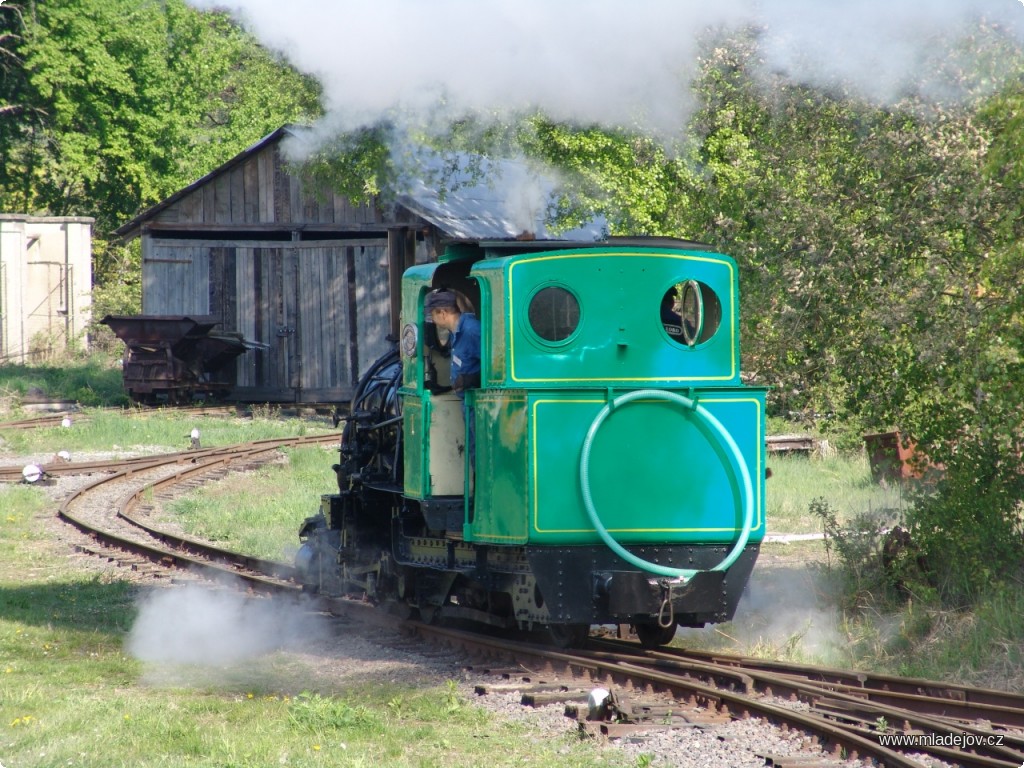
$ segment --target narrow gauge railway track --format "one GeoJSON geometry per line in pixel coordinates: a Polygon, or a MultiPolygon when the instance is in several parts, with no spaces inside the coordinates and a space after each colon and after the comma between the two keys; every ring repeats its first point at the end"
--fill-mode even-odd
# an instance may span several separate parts
{"type": "Polygon", "coordinates": [[[1020,767],[1024,761],[1024,696],[1009,693],[940,682],[852,672],[723,654],[704,653],[673,648],[646,651],[635,644],[609,640],[593,640],[585,654],[597,660],[613,660],[627,671],[637,667],[657,675],[664,672],[727,687],[743,693],[782,697],[808,704],[812,714],[880,744],[880,735],[913,735],[935,743],[931,746],[914,746],[911,751],[925,753],[955,765],[1020,767]],[[962,749],[954,748],[955,739],[972,744],[962,749]]]}
{"type": "Polygon", "coordinates": [[[80,413],[74,412],[61,412],[32,417],[24,419],[4,422],[0,422],[0,430],[24,430],[60,426],[65,418],[69,418],[81,420],[85,418],[80,413]]]}
{"type": "Polygon", "coordinates": [[[1024,695],[957,684],[920,679],[849,671],[823,667],[809,667],[797,664],[728,654],[707,652],[668,647],[652,651],[638,651],[635,644],[622,641],[600,640],[593,643],[615,650],[625,648],[654,663],[663,659],[669,663],[690,662],[730,667],[754,678],[785,681],[790,680],[830,692],[849,694],[868,702],[898,706],[923,714],[960,722],[986,721],[999,728],[1020,730],[1024,736],[1024,695]]]}
{"type": "MultiPolygon", "coordinates": [[[[221,405],[177,406],[135,406],[127,408],[102,408],[90,409],[96,411],[109,411],[132,418],[143,418],[158,414],[173,414],[177,416],[250,417],[259,406],[255,404],[225,404],[221,405]]],[[[24,419],[0,422],[0,430],[22,430],[60,426],[65,418],[69,418],[74,422],[88,421],[88,415],[76,409],[45,413],[24,419]]],[[[275,405],[267,405],[283,415],[300,415],[314,413],[332,418],[336,428],[340,420],[337,414],[337,405],[329,403],[309,403],[301,406],[275,405]]]]}
{"type": "MultiPolygon", "coordinates": [[[[735,718],[758,717],[784,728],[795,729],[813,735],[836,760],[810,756],[781,761],[790,766],[835,765],[839,757],[897,768],[921,768],[932,764],[918,759],[921,754],[949,765],[984,768],[1019,768],[1024,760],[1024,733],[1005,730],[993,723],[920,714],[913,699],[901,699],[902,706],[876,703],[832,689],[843,684],[822,679],[818,688],[810,681],[828,677],[834,671],[789,664],[786,672],[770,672],[758,668],[764,661],[739,657],[699,658],[678,649],[647,651],[632,643],[590,639],[586,648],[574,651],[557,651],[514,641],[480,637],[469,632],[416,624],[415,632],[472,652],[506,656],[525,669],[577,679],[582,678],[609,689],[617,685],[627,690],[656,691],[671,695],[681,710],[688,705],[735,718]],[[878,725],[884,718],[901,735],[923,737],[905,746],[883,746],[878,725]],[[952,746],[954,736],[964,743],[970,734],[973,744],[960,749],[952,746]]],[[[903,681],[952,698],[995,697],[999,693],[924,681],[903,681]]],[[[1007,693],[1003,708],[1011,711],[1010,700],[1016,701],[1019,715],[1021,699],[1007,693]]],[[[994,705],[981,705],[973,717],[984,718],[994,705]]],[[[883,684],[891,678],[865,676],[865,683],[883,684]]],[[[630,733],[628,724],[619,733],[630,733]]]]}
{"type": "Polygon", "coordinates": [[[162,566],[189,569],[211,578],[230,576],[243,581],[251,591],[266,593],[298,591],[298,587],[291,581],[292,569],[283,564],[242,555],[150,526],[136,513],[145,498],[173,486],[208,480],[217,475],[263,462],[280,447],[337,442],[336,434],[291,438],[273,438],[240,445],[149,458],[145,461],[131,463],[84,486],[63,501],[57,515],[103,546],[152,561],[162,566]],[[110,502],[111,493],[117,500],[110,502]]]}
{"type": "MultiPolygon", "coordinates": [[[[163,454],[154,454],[129,458],[86,461],[78,462],[54,462],[38,464],[39,468],[48,476],[89,475],[99,473],[113,473],[129,468],[141,469],[150,466],[158,466],[176,463],[192,463],[202,457],[208,451],[196,450],[190,450],[163,454]]],[[[0,482],[19,482],[23,481],[22,466],[0,466],[0,482]]]]}

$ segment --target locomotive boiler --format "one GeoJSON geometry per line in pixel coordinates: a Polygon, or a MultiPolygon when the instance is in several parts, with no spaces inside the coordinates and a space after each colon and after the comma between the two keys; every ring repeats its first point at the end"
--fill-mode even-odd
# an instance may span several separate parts
{"type": "Polygon", "coordinates": [[[335,493],[322,496],[320,511],[302,524],[297,565],[304,587],[330,595],[353,594],[406,604],[427,620],[466,619],[504,628],[546,628],[560,645],[579,644],[594,624],[631,624],[645,645],[666,644],[678,628],[731,620],[754,565],[765,530],[765,391],[740,380],[739,286],[735,261],[699,243],[671,239],[615,238],[597,244],[550,241],[464,242],[450,245],[438,263],[413,266],[402,276],[401,337],[359,382],[342,435],[335,493]],[[460,397],[451,390],[445,335],[424,318],[424,299],[437,288],[456,293],[461,310],[477,314],[481,327],[481,382],[460,397]],[[475,429],[475,450],[468,450],[468,420],[475,429]]]}

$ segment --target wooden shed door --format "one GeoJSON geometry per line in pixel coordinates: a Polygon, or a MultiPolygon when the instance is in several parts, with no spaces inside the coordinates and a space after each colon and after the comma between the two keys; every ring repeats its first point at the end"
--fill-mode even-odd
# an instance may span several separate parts
{"type": "Polygon", "coordinates": [[[297,398],[304,402],[338,402],[350,396],[353,377],[347,348],[349,336],[349,296],[347,288],[347,265],[343,246],[332,245],[306,246],[292,250],[296,257],[297,281],[298,330],[294,342],[297,347],[301,364],[297,383],[301,390],[297,398]]]}
{"type": "Polygon", "coordinates": [[[298,311],[298,280],[297,255],[292,249],[284,247],[238,247],[236,253],[236,293],[237,329],[245,338],[260,342],[264,347],[247,353],[239,358],[237,382],[239,393],[248,398],[275,401],[294,401],[301,370],[296,341],[299,326],[298,311]]]}
{"type": "Polygon", "coordinates": [[[350,365],[356,372],[356,380],[369,369],[373,363],[389,350],[388,335],[391,331],[391,304],[389,280],[387,242],[368,241],[363,244],[346,248],[352,271],[352,289],[349,296],[356,310],[352,315],[352,347],[354,351],[350,365]]]}
{"type": "Polygon", "coordinates": [[[177,241],[161,244],[153,243],[147,238],[144,242],[143,265],[143,285],[142,306],[144,315],[184,315],[197,314],[204,315],[210,312],[209,301],[209,247],[198,244],[184,244],[177,241]]]}
{"type": "Polygon", "coordinates": [[[297,325],[289,340],[296,358],[289,370],[297,380],[291,385],[301,389],[296,398],[304,402],[335,402],[348,399],[357,380],[388,348],[387,336],[390,331],[390,301],[388,279],[387,241],[369,239],[357,243],[333,241],[292,247],[289,252],[296,260],[285,264],[284,289],[289,290],[295,277],[297,325]]]}
{"type": "Polygon", "coordinates": [[[280,401],[337,402],[349,399],[359,369],[363,369],[385,351],[388,317],[387,270],[379,266],[386,257],[386,245],[371,240],[354,246],[351,242],[326,241],[319,243],[300,243],[271,247],[238,248],[236,261],[237,327],[247,338],[262,342],[268,348],[248,353],[239,360],[238,385],[240,396],[280,401]]]}

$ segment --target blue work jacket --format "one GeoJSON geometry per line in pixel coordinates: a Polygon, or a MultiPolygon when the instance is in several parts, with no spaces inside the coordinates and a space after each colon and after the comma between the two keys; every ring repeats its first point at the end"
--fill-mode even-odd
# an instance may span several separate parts
{"type": "Polygon", "coordinates": [[[480,356],[481,352],[481,325],[477,317],[472,313],[462,313],[455,331],[451,335],[450,339],[451,359],[451,379],[453,383],[459,375],[468,375],[480,373],[481,368],[480,356]]]}

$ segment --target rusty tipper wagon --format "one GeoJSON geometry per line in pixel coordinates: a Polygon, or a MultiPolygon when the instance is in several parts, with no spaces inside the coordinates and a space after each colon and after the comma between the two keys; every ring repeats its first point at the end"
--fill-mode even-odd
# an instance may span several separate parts
{"type": "Polygon", "coordinates": [[[165,316],[149,315],[129,316],[107,315],[101,322],[109,327],[126,346],[122,365],[125,390],[133,400],[142,403],[183,403],[198,399],[225,396],[233,386],[219,375],[222,368],[252,346],[238,334],[218,331],[216,317],[165,316]]]}
{"type": "Polygon", "coordinates": [[[320,513],[305,522],[297,565],[308,588],[333,593],[352,591],[405,601],[427,618],[456,617],[506,627],[546,626],[560,644],[579,643],[593,623],[630,623],[649,646],[668,642],[678,626],[699,626],[732,618],[764,537],[764,391],[740,381],[739,290],[735,261],[698,243],[662,239],[614,239],[604,243],[530,242],[476,242],[451,245],[439,263],[409,268],[402,282],[402,331],[397,348],[360,383],[342,441],[338,493],[324,496],[320,513]],[[466,450],[468,433],[459,399],[449,391],[447,348],[432,324],[424,323],[424,299],[438,287],[457,293],[464,309],[478,313],[482,326],[481,386],[466,392],[475,426],[475,451],[466,450]]]}

